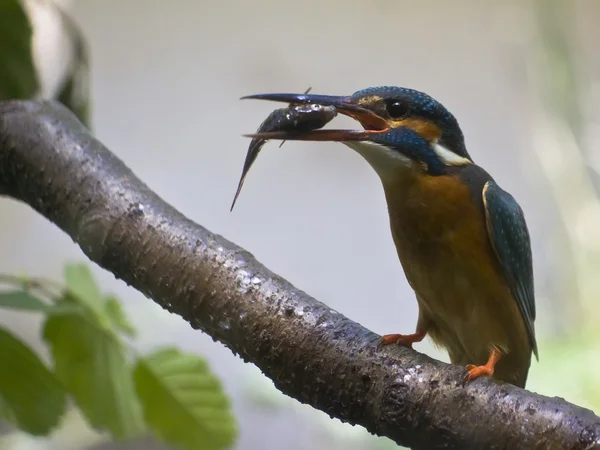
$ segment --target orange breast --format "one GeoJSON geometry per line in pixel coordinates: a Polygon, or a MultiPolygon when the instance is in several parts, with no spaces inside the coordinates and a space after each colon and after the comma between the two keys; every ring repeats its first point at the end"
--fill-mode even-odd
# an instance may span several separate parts
{"type": "Polygon", "coordinates": [[[492,347],[498,347],[505,355],[512,354],[503,364],[526,365],[525,374],[529,364],[527,337],[517,305],[510,292],[488,237],[482,203],[476,203],[467,186],[456,175],[432,176],[414,172],[383,184],[388,204],[392,233],[406,277],[416,293],[422,315],[431,322],[429,334],[435,342],[447,348],[452,362],[462,364],[484,364],[492,347]]]}

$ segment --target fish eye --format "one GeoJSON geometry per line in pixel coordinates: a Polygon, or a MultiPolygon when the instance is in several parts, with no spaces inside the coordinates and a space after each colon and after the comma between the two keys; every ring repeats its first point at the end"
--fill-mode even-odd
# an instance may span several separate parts
{"type": "Polygon", "coordinates": [[[386,104],[386,109],[391,118],[400,118],[404,117],[408,115],[409,111],[408,105],[404,102],[398,101],[393,101],[386,104]]]}
{"type": "Polygon", "coordinates": [[[323,109],[323,106],[318,104],[311,104],[310,109],[314,111],[319,111],[323,109]]]}

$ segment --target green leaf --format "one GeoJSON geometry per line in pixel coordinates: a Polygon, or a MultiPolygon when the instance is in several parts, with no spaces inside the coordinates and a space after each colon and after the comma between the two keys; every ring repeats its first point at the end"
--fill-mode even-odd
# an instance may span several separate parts
{"type": "Polygon", "coordinates": [[[34,435],[47,435],[59,422],[65,410],[66,404],[66,397],[63,388],[52,372],[48,370],[33,351],[5,330],[0,329],[0,410],[17,424],[20,429],[34,435]]]}
{"type": "Polygon", "coordinates": [[[10,291],[6,292],[0,292],[0,307],[31,312],[40,312],[48,314],[57,314],[71,312],[75,312],[79,309],[74,305],[55,305],[46,303],[41,300],[29,292],[25,291],[10,291]]]}
{"type": "Polygon", "coordinates": [[[237,438],[237,425],[227,397],[223,390],[219,381],[210,371],[206,362],[201,357],[182,353],[176,349],[164,349],[139,360],[134,371],[134,377],[138,394],[143,406],[146,421],[160,438],[171,444],[187,450],[208,450],[230,448],[237,438]]]}
{"type": "Polygon", "coordinates": [[[30,311],[39,312],[45,312],[53,306],[44,302],[27,291],[10,291],[8,292],[0,292],[0,307],[30,311]]]}
{"type": "Polygon", "coordinates": [[[3,421],[14,423],[16,420],[14,414],[14,413],[6,401],[0,395],[0,419],[5,420],[3,421]]]}
{"type": "Polygon", "coordinates": [[[132,324],[129,321],[122,307],[122,305],[118,298],[114,296],[108,296],[105,300],[105,311],[115,329],[131,337],[136,336],[136,331],[132,324]]]}
{"type": "Polygon", "coordinates": [[[38,89],[37,73],[33,61],[31,46],[31,40],[32,32],[29,20],[18,0],[0,0],[0,100],[15,99],[25,99],[33,97],[38,89]]]}
{"type": "Polygon", "coordinates": [[[44,338],[50,345],[56,373],[67,389],[72,395],[90,424],[98,430],[108,430],[116,438],[124,439],[138,437],[145,431],[141,410],[134,388],[131,370],[118,337],[110,330],[99,324],[91,314],[67,314],[49,317],[44,328],[44,338]]]}
{"type": "Polygon", "coordinates": [[[65,281],[70,294],[74,294],[75,298],[71,298],[76,302],[88,308],[97,315],[99,319],[105,316],[104,311],[105,303],[100,291],[93,278],[90,270],[88,266],[84,264],[67,264],[65,267],[65,281]]]}

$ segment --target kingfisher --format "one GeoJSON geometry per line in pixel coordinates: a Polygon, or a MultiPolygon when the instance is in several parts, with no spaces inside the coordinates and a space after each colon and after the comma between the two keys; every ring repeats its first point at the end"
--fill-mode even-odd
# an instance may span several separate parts
{"type": "Polygon", "coordinates": [[[285,131],[248,135],[268,139],[341,142],[362,156],[380,177],[387,204],[392,237],[406,278],[415,293],[419,311],[415,332],[406,334],[386,334],[381,337],[380,346],[396,344],[410,348],[428,336],[438,345],[446,349],[452,363],[465,366],[464,382],[469,382],[481,376],[489,376],[525,388],[532,354],[539,360],[534,325],[536,314],[530,236],[522,209],[513,196],[501,188],[487,171],[475,163],[466,148],[464,136],[455,117],[442,104],[423,92],[403,87],[379,86],[361,90],[349,96],[281,93],[261,94],[242,97],[298,104],[316,104],[335,107],[337,111],[359,121],[364,130],[337,130],[325,129],[297,132],[285,131]]]}

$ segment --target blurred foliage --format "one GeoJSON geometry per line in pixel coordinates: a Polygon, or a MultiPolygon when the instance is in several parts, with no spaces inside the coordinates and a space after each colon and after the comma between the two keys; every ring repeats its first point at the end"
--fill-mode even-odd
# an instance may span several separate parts
{"type": "Polygon", "coordinates": [[[547,111],[561,118],[574,132],[575,136],[580,136],[582,131],[581,84],[577,59],[568,35],[571,30],[568,26],[573,21],[573,6],[561,0],[537,0],[538,26],[539,30],[538,61],[540,72],[536,77],[539,94],[539,100],[547,111]]]}
{"type": "Polygon", "coordinates": [[[550,338],[541,342],[539,370],[534,363],[527,387],[540,393],[553,396],[560,395],[570,401],[600,412],[600,384],[596,381],[600,363],[597,357],[600,352],[600,337],[598,299],[600,295],[600,256],[597,243],[600,238],[600,200],[592,178],[583,138],[587,125],[585,119],[586,99],[590,98],[584,67],[576,49],[575,3],[558,0],[537,0],[532,4],[538,25],[533,58],[529,58],[531,88],[537,96],[538,108],[534,130],[534,147],[554,197],[560,220],[549,224],[556,238],[548,240],[548,245],[567,249],[558,260],[555,276],[567,287],[568,295],[551,292],[557,322],[557,326],[550,338]]]}
{"type": "Polygon", "coordinates": [[[47,319],[43,331],[43,337],[50,347],[56,375],[72,396],[92,427],[98,430],[108,430],[114,438],[134,438],[142,435],[145,431],[139,403],[135,393],[130,365],[118,335],[109,325],[108,318],[95,311],[87,311],[82,299],[71,294],[55,300],[59,303],[72,303],[82,305],[81,311],[72,313],[52,316],[47,319]]]}
{"type": "Polygon", "coordinates": [[[531,59],[532,83],[535,87],[539,106],[537,133],[546,137],[542,144],[534,145],[555,199],[561,221],[555,227],[559,242],[565,243],[568,250],[567,261],[561,261],[561,276],[573,289],[572,297],[567,301],[558,298],[565,316],[574,318],[576,327],[587,321],[590,314],[600,320],[596,301],[600,294],[600,278],[596,275],[600,270],[600,254],[597,242],[600,237],[600,200],[595,185],[583,138],[587,124],[585,118],[586,100],[590,98],[589,86],[578,54],[575,50],[575,4],[558,0],[536,0],[538,34],[535,57],[531,59]]]}
{"type": "Polygon", "coordinates": [[[561,338],[544,341],[544,370],[532,370],[528,384],[528,388],[540,393],[552,396],[561,396],[569,401],[597,412],[600,411],[600,383],[598,383],[598,374],[600,370],[600,362],[597,357],[599,353],[600,330],[591,327],[575,331],[567,339],[561,338]]]}
{"type": "Polygon", "coordinates": [[[148,431],[177,448],[188,450],[212,450],[230,448],[237,438],[237,425],[228,399],[221,385],[203,358],[173,349],[164,349],[147,356],[139,356],[123,339],[133,336],[135,331],[116,297],[103,295],[85,265],[67,265],[65,269],[66,286],[45,280],[24,278],[11,275],[0,275],[0,282],[9,288],[0,292],[0,307],[45,315],[42,334],[50,349],[52,364],[48,368],[29,347],[7,331],[0,328],[0,417],[32,435],[48,435],[58,426],[65,411],[67,395],[74,400],[89,424],[96,430],[108,431],[113,438],[121,440],[141,437],[148,431]]]}
{"type": "Polygon", "coordinates": [[[0,329],[0,385],[0,396],[4,409],[6,418],[17,424],[19,428],[34,435],[44,435],[57,425],[66,408],[66,395],[55,375],[42,363],[35,353],[17,338],[5,330],[0,329]]]}
{"type": "MultiPolygon", "coordinates": [[[[0,100],[19,99],[29,99],[38,97],[40,93],[39,73],[33,54],[33,50],[35,31],[32,27],[31,19],[20,0],[0,0],[0,68],[0,100]]],[[[71,57],[66,67],[61,68],[63,73],[61,86],[54,95],[53,99],[58,100],[66,106],[85,124],[89,127],[89,70],[86,44],[81,34],[72,19],[53,3],[47,2],[31,3],[31,8],[53,8],[60,21],[60,28],[67,37],[71,47],[71,57]]]]}
{"type": "Polygon", "coordinates": [[[0,68],[0,100],[13,99],[26,99],[34,96],[38,88],[37,74],[34,65],[31,48],[32,32],[28,17],[17,0],[0,0],[0,68]]]}

